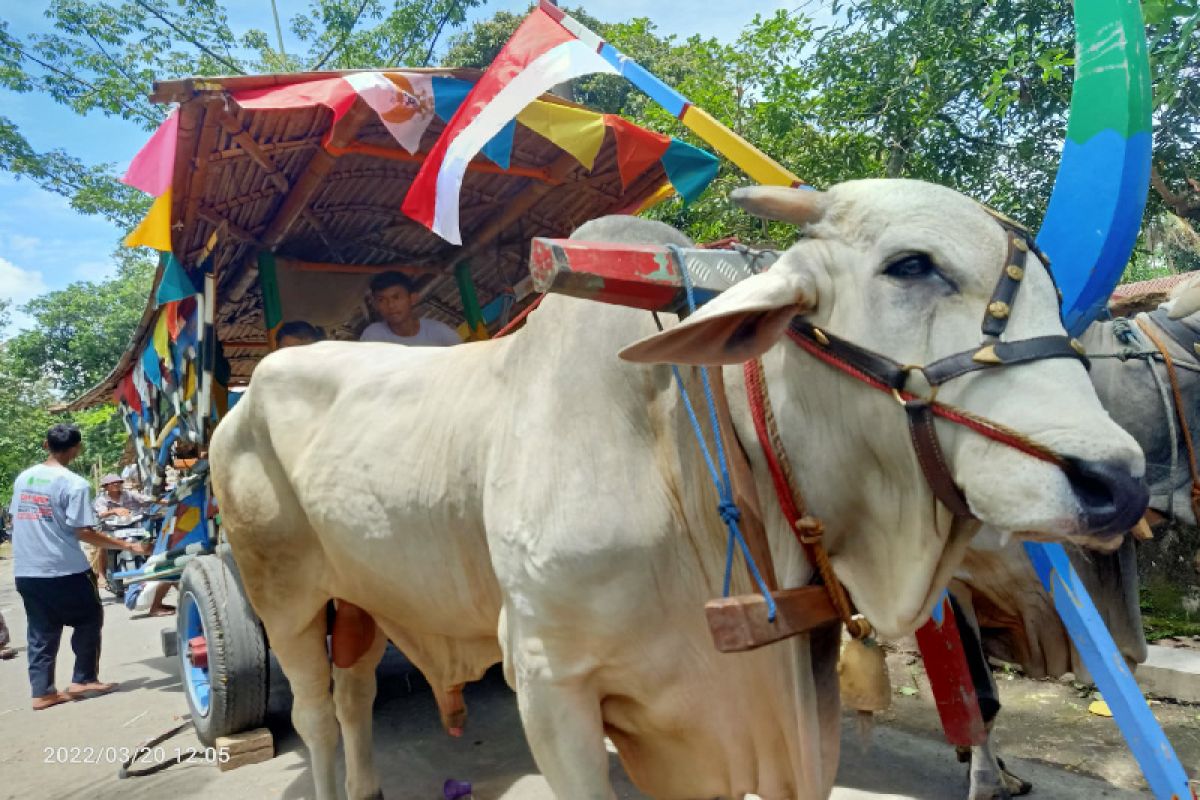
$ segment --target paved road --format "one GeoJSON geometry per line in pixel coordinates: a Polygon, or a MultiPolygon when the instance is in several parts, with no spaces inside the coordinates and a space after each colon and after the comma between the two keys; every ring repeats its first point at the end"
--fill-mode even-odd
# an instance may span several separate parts
{"type": "MultiPolygon", "coordinates": [[[[286,724],[286,693],[275,694],[273,720],[280,755],[269,762],[224,773],[202,762],[179,765],[149,777],[119,780],[113,763],[59,763],[79,754],[57,748],[130,748],[172,726],[187,709],[175,673],[175,662],[160,655],[158,630],[174,621],[132,617],[121,605],[107,605],[101,677],[122,682],[122,692],[37,713],[29,710],[24,662],[24,616],[11,579],[11,561],[0,561],[0,611],[7,619],[22,658],[0,664],[0,798],[218,798],[222,800],[265,797],[301,798],[310,796],[311,784],[300,741],[286,724]]],[[[534,767],[521,734],[514,698],[495,671],[466,694],[472,716],[465,739],[453,740],[441,733],[433,700],[422,681],[399,655],[390,651],[381,668],[381,688],[376,707],[376,749],[386,795],[393,800],[429,800],[440,797],[440,785],[448,776],[474,781],[477,800],[553,800],[534,767]]],[[[877,730],[873,748],[863,755],[853,734],[845,738],[836,799],[905,798],[912,800],[952,800],[966,797],[965,773],[950,749],[934,739],[934,730],[920,736],[889,724],[877,730]]],[[[1019,773],[1035,782],[1038,797],[1071,800],[1147,797],[1045,764],[1011,759],[1019,773]]],[[[641,797],[624,778],[614,756],[613,775],[621,800],[641,797]]],[[[166,752],[200,746],[189,732],[165,744],[166,752]]],[[[59,658],[59,685],[69,681],[70,656],[59,658]]]]}

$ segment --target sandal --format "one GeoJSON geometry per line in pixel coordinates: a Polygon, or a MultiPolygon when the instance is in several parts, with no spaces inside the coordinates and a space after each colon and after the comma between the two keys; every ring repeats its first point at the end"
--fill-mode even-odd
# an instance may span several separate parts
{"type": "Polygon", "coordinates": [[[102,683],[98,681],[93,681],[86,684],[77,684],[73,683],[67,688],[65,693],[73,699],[86,699],[96,697],[110,693],[114,691],[118,688],[118,684],[114,682],[110,683],[102,683]]]}
{"type": "Polygon", "coordinates": [[[54,692],[49,694],[34,698],[32,702],[32,710],[37,711],[44,710],[60,704],[71,702],[76,698],[64,692],[54,692]]]}

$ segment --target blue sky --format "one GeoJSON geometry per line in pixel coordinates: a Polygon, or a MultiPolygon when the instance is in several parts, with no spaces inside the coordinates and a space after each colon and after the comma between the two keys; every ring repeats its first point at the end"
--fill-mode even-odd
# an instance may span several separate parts
{"type": "MultiPolygon", "coordinates": [[[[64,198],[42,190],[28,180],[0,172],[0,297],[18,305],[46,291],[62,288],[75,280],[96,280],[112,274],[115,269],[110,255],[124,232],[100,218],[75,213],[64,198]]],[[[43,96],[0,91],[0,114],[11,118],[39,152],[59,147],[90,163],[114,163],[123,168],[149,135],[135,124],[97,114],[81,117],[43,96]]],[[[699,34],[729,40],[757,13],[767,13],[780,8],[808,7],[809,13],[826,3],[809,0],[770,0],[705,4],[704,13],[697,13],[697,3],[680,0],[576,0],[567,5],[581,5],[599,19],[616,20],[644,16],[654,21],[661,31],[684,36],[699,34]]],[[[11,33],[19,35],[49,31],[44,13],[48,3],[36,0],[29,2],[5,2],[0,18],[7,22],[11,33]]],[[[231,9],[231,24],[237,34],[252,27],[271,32],[270,0],[232,0],[224,5],[231,9]]],[[[522,11],[529,7],[529,0],[492,0],[473,12],[473,18],[486,17],[498,10],[522,11]]],[[[281,17],[289,17],[307,5],[299,0],[278,0],[281,17]]],[[[28,321],[17,313],[14,320],[18,328],[28,321]]]]}

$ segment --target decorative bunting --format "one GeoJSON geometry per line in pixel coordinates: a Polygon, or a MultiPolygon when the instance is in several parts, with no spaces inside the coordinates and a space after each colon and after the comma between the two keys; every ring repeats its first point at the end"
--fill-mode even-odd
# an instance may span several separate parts
{"type": "Polygon", "coordinates": [[[162,276],[156,291],[156,303],[160,305],[190,297],[197,293],[196,287],[179,261],[170,252],[162,253],[162,276]]]}
{"type": "MultiPolygon", "coordinates": [[[[433,86],[436,116],[444,122],[450,121],[474,86],[470,82],[448,77],[434,77],[433,86]]],[[[508,169],[511,164],[511,154],[516,124],[515,120],[510,122],[482,148],[483,155],[503,169],[508,169]]]]}
{"type": "Polygon", "coordinates": [[[169,346],[170,338],[168,328],[168,310],[164,309],[157,315],[152,338],[153,347],[160,359],[160,360],[169,362],[170,358],[170,353],[169,346]]]}
{"type": "Polygon", "coordinates": [[[121,181],[126,184],[155,197],[160,197],[170,189],[172,183],[176,149],[179,118],[178,110],[173,110],[133,159],[121,181]]]}
{"type": "Polygon", "coordinates": [[[146,346],[143,352],[141,360],[142,367],[146,380],[155,386],[161,388],[163,384],[158,355],[152,343],[146,346]]]}
{"type": "Polygon", "coordinates": [[[171,251],[171,239],[170,218],[172,206],[172,191],[168,188],[164,193],[157,197],[147,214],[134,230],[123,240],[126,247],[146,246],[161,251],[171,251]]]}
{"type": "Polygon", "coordinates": [[[543,11],[536,9],[525,19],[472,90],[449,123],[423,164],[408,192],[402,207],[405,213],[453,244],[461,244],[459,225],[459,204],[462,181],[468,164],[487,142],[542,93],[555,85],[582,75],[598,72],[616,73],[616,69],[601,58],[594,49],[575,37],[543,11]]]}
{"type": "Polygon", "coordinates": [[[588,110],[541,101],[534,101],[517,115],[517,120],[523,125],[541,135],[572,155],[589,171],[593,168],[595,159],[603,143],[606,129],[604,116],[588,110]]]}
{"type": "Polygon", "coordinates": [[[694,201],[717,175],[720,163],[716,157],[705,151],[677,139],[673,139],[661,159],[663,166],[672,185],[687,204],[694,201]]]}
{"type": "Polygon", "coordinates": [[[629,185],[652,165],[660,159],[670,146],[671,138],[665,135],[642,128],[616,115],[605,115],[605,122],[613,131],[617,152],[617,159],[623,188],[627,189],[629,185]]]}

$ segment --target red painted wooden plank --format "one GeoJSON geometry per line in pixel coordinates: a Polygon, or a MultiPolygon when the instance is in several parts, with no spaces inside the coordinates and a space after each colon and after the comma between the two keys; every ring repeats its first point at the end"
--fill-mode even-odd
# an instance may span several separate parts
{"type": "Polygon", "coordinates": [[[985,742],[987,734],[956,621],[947,599],[943,598],[940,611],[916,632],[916,636],[947,740],[955,746],[975,746],[985,742]]]}
{"type": "MultiPolygon", "coordinates": [[[[535,290],[543,292],[554,292],[614,304],[655,311],[677,313],[687,306],[683,283],[675,256],[663,246],[619,244],[558,239],[534,238],[531,249],[530,270],[535,290]]],[[[778,254],[768,251],[748,256],[745,251],[725,250],[683,249],[682,253],[694,286],[697,304],[702,304],[736,282],[773,262],[778,254]]]]}

